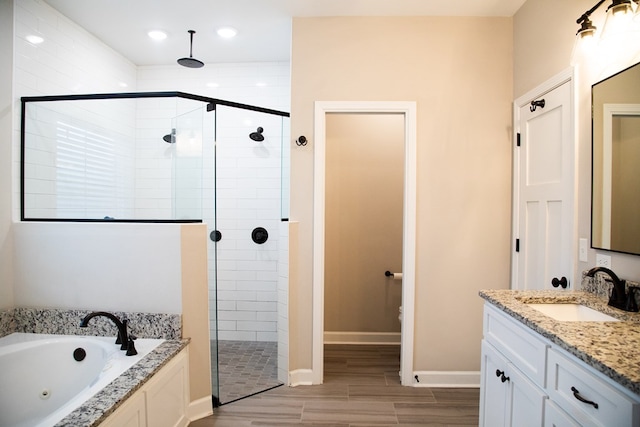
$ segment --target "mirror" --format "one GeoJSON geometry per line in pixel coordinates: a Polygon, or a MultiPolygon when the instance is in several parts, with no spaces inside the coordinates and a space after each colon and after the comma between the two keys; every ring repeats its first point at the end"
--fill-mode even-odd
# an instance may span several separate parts
{"type": "Polygon", "coordinates": [[[592,86],[592,233],[591,240],[593,248],[640,255],[640,62],[592,86]]]}

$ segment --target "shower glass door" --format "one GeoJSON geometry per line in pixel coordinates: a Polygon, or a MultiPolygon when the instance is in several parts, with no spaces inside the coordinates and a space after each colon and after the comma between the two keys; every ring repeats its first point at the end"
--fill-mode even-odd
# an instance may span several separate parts
{"type": "MultiPolygon", "coordinates": [[[[215,121],[214,218],[205,219],[209,227],[210,293],[216,293],[216,305],[210,305],[210,318],[218,321],[212,324],[211,337],[217,336],[218,381],[214,380],[214,389],[218,386],[220,403],[225,404],[282,385],[278,378],[278,299],[280,279],[279,270],[283,261],[280,250],[289,244],[281,239],[282,216],[283,196],[283,183],[288,183],[288,172],[284,174],[283,161],[283,146],[288,139],[288,117],[245,108],[216,105],[215,121]]],[[[288,207],[288,197],[284,205],[288,207]]]]}
{"type": "MultiPolygon", "coordinates": [[[[197,103],[199,107],[176,116],[172,122],[169,146],[167,150],[172,158],[172,172],[173,176],[172,185],[173,217],[179,220],[202,219],[203,193],[203,176],[204,134],[205,130],[204,119],[205,110],[201,103],[197,103]]],[[[194,101],[189,101],[188,108],[193,108],[194,101]]]]}

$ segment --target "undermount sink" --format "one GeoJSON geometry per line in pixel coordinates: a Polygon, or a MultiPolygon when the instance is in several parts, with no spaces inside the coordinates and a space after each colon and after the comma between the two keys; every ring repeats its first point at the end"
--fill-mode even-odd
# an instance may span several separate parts
{"type": "Polygon", "coordinates": [[[558,321],[590,321],[613,322],[619,321],[620,320],[613,317],[595,310],[583,305],[574,303],[532,303],[526,305],[558,321]]]}

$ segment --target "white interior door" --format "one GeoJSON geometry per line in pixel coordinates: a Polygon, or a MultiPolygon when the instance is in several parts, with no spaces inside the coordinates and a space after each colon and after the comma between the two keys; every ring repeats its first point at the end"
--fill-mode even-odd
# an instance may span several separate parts
{"type": "Polygon", "coordinates": [[[515,242],[512,278],[512,289],[554,289],[553,282],[557,285],[564,277],[570,287],[573,280],[574,192],[575,181],[574,174],[575,155],[573,129],[574,124],[572,78],[556,80],[549,83],[551,87],[543,87],[516,101],[515,122],[520,142],[514,153],[514,226],[515,242]]]}

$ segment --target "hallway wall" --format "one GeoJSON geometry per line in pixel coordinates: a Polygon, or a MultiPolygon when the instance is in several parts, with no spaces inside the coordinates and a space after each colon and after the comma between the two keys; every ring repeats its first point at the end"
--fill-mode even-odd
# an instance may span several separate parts
{"type": "Polygon", "coordinates": [[[403,235],[404,146],[404,116],[399,114],[343,114],[333,113],[326,116],[326,153],[325,228],[325,342],[366,341],[400,342],[399,308],[402,294],[402,282],[384,276],[384,271],[402,272],[403,235]]]}
{"type": "MultiPolygon", "coordinates": [[[[293,25],[292,69],[292,135],[308,135],[313,133],[314,101],[417,101],[417,236],[414,371],[479,371],[482,305],[477,291],[484,288],[507,288],[509,284],[511,177],[512,27],[512,18],[394,17],[323,17],[319,18],[294,18],[293,25]]],[[[291,281],[290,306],[296,306],[296,313],[290,312],[290,370],[312,368],[312,344],[313,176],[314,140],[305,147],[292,149],[292,220],[299,220],[299,280],[291,281]]]]}

